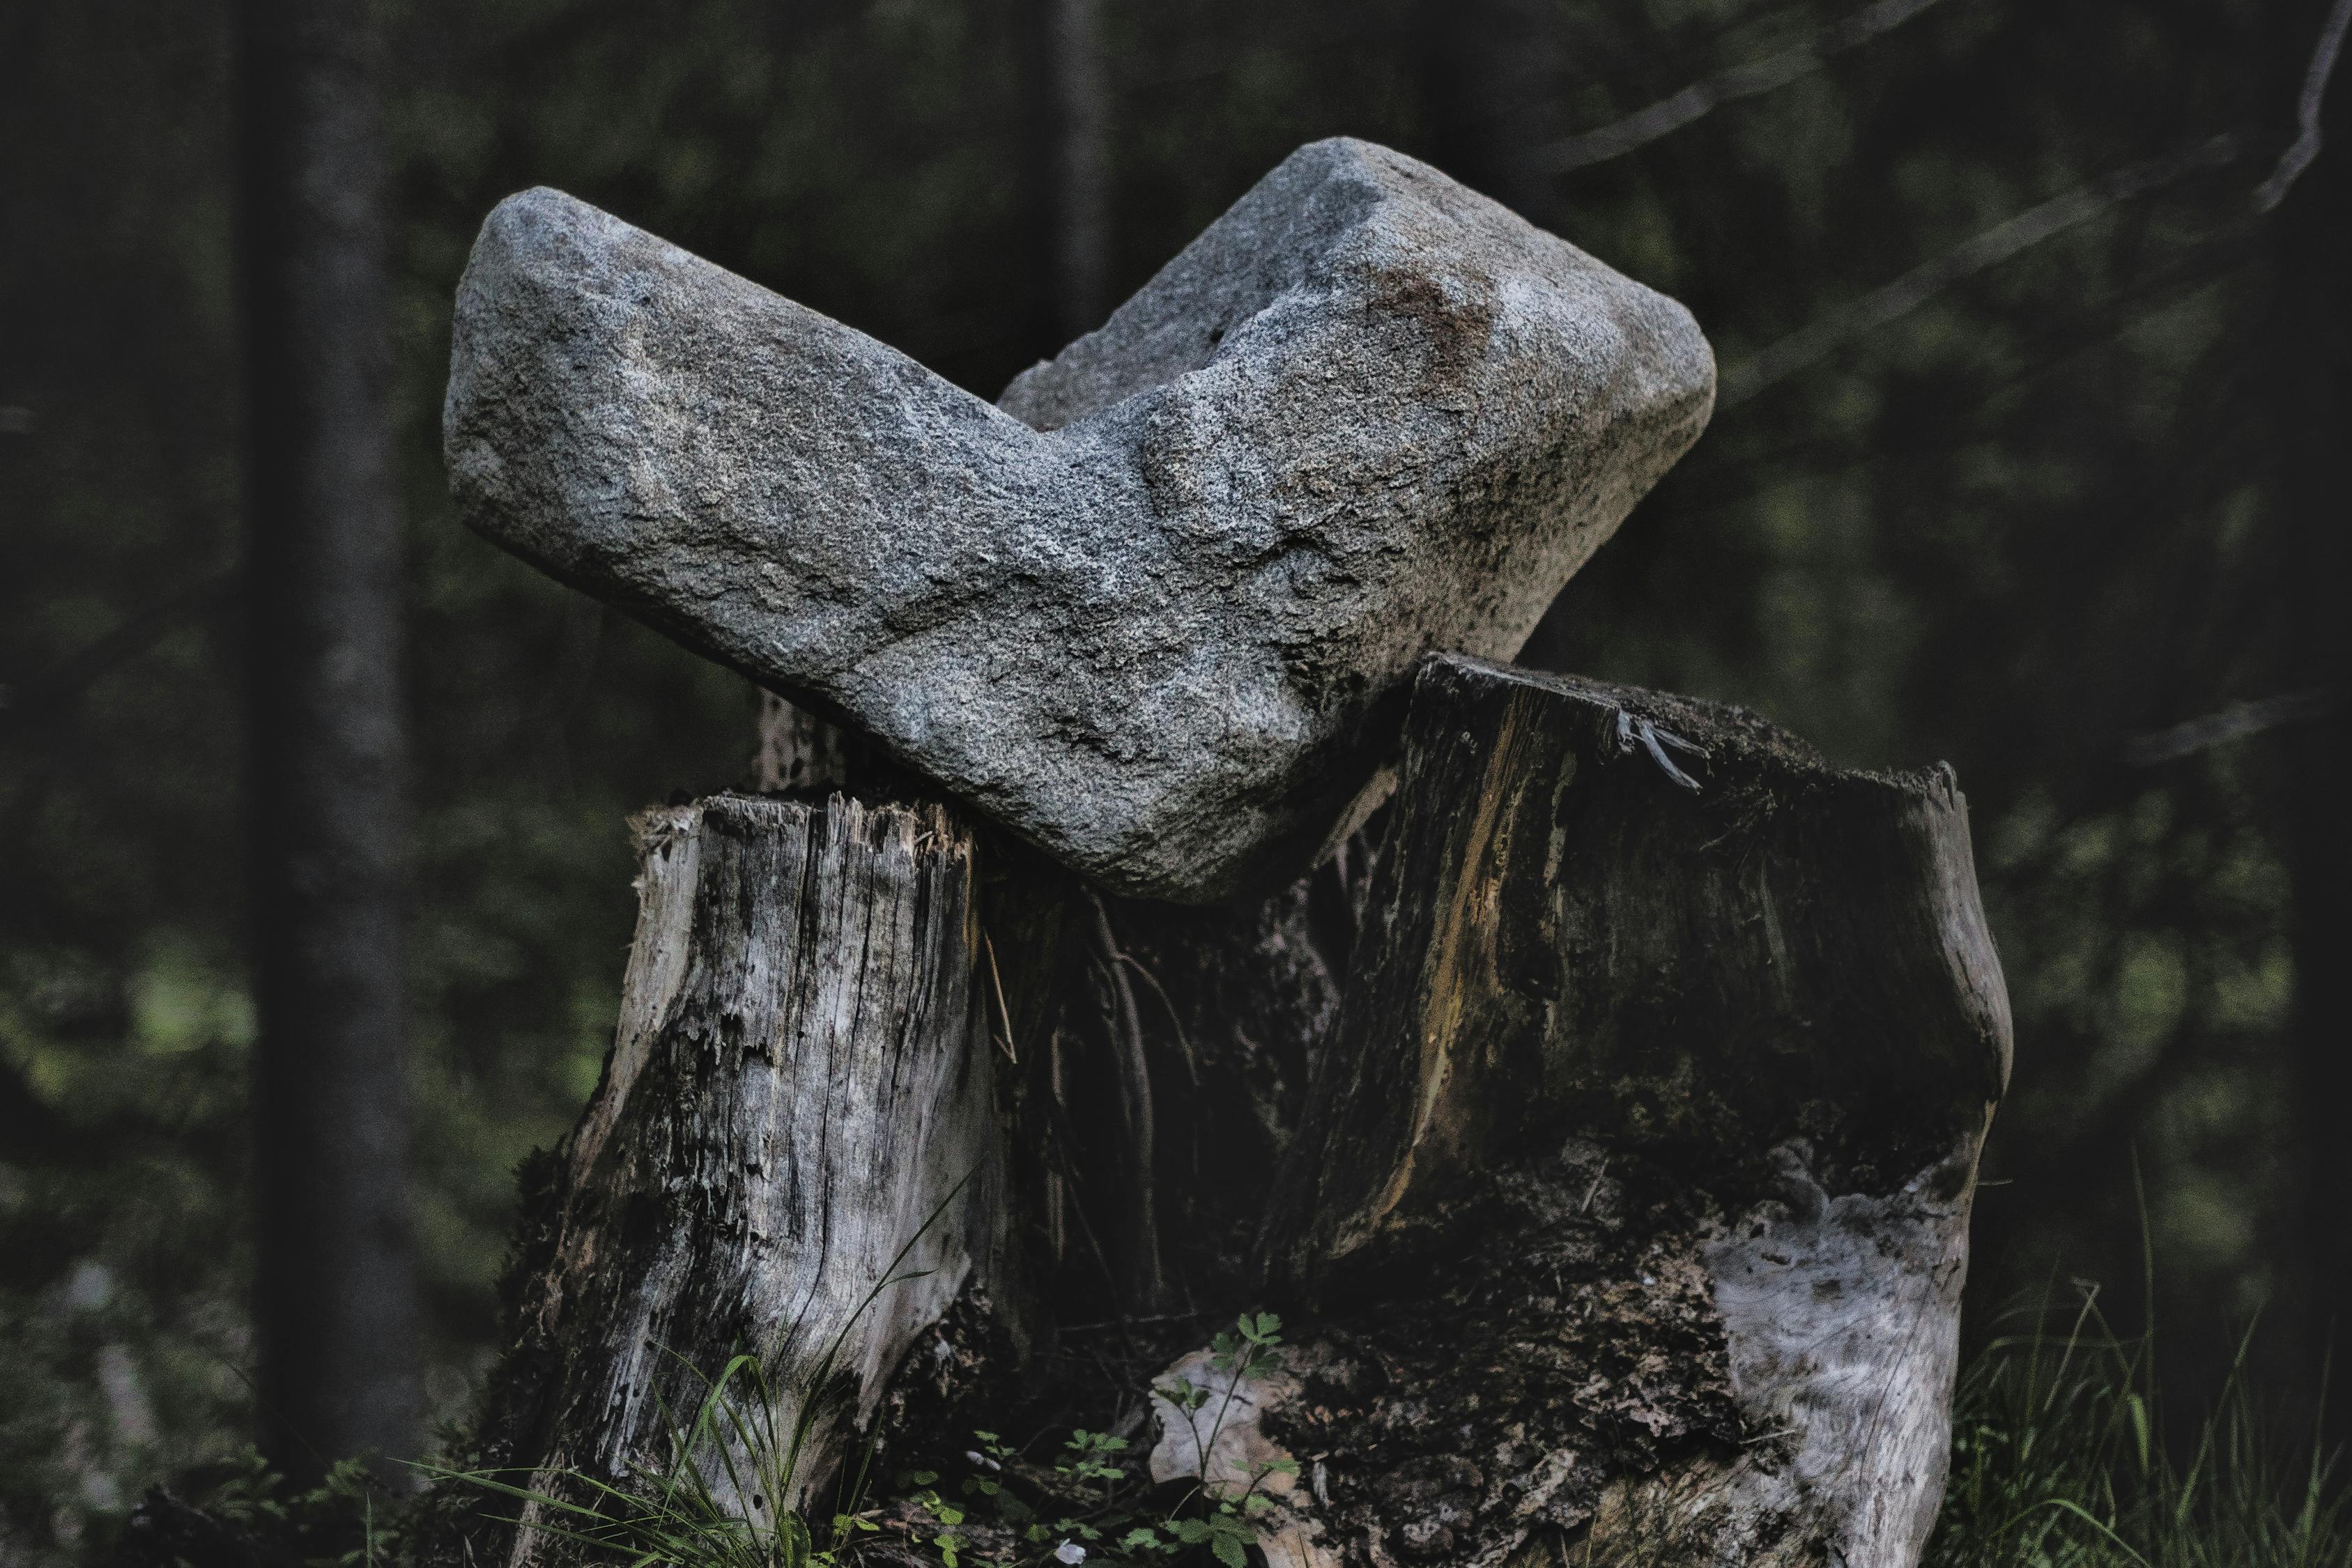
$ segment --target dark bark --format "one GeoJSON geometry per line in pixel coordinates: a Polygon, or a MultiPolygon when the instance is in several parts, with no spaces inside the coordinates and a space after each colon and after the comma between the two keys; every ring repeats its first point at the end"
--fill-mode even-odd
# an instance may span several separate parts
{"type": "Polygon", "coordinates": [[[404,1458],[421,1446],[414,1360],[417,1300],[410,1234],[400,918],[403,865],[400,523],[391,457],[384,166],[376,111],[377,38],[363,0],[247,0],[241,7],[241,266],[247,346],[248,820],[254,984],[259,1023],[254,1084],[257,1265],[255,1299],[263,1445],[275,1463],[298,1480],[316,1476],[327,1459],[367,1450],[404,1458]]]}
{"type": "Polygon", "coordinates": [[[1034,1280],[1060,1321],[1216,1320],[1255,1301],[1261,1289],[1252,1250],[1266,1193],[1303,1109],[1315,1054],[1329,1031],[1376,849],[1365,834],[1349,836],[1313,874],[1275,896],[1204,909],[1103,895],[1017,844],[992,841],[982,906],[992,977],[1003,984],[1004,1018],[1019,1058],[1011,1142],[1017,1230],[1034,1280]],[[1148,1151],[1124,1131],[1139,1069],[1153,1121],[1148,1151]]]}
{"type": "Polygon", "coordinates": [[[1563,1547],[1577,1560],[1906,1564],[1916,1560],[1941,1492],[1974,1162],[2009,1062],[2008,1003],[1977,899],[1964,806],[1947,770],[1888,776],[1841,773],[1749,714],[1654,694],[1444,658],[1423,666],[1408,721],[1400,788],[1347,995],[1268,1215],[1265,1258],[1324,1329],[1274,1401],[1266,1429],[1323,1470],[1311,1514],[1328,1550],[1376,1565],[1389,1553],[1463,1561],[1563,1547]]]}

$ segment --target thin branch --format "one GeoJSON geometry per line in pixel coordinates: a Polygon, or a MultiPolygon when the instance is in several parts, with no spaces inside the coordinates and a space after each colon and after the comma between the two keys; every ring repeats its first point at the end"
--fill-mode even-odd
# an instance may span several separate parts
{"type": "Polygon", "coordinates": [[[2321,687],[2285,693],[2259,700],[2235,702],[2223,709],[2157,731],[2133,736],[2125,744],[2122,760],[2135,767],[2154,766],[2285,725],[2326,716],[2336,710],[2336,694],[2321,687]]]}
{"type": "Polygon", "coordinates": [[[2150,159],[2105,175],[2042,203],[1924,263],[1892,282],[1828,313],[1730,369],[1720,380],[1717,409],[1729,408],[1822,360],[1847,343],[1916,310],[1940,292],[2057,234],[2096,216],[2118,202],[2143,195],[2198,172],[2223,166],[2241,155],[2241,137],[2227,132],[2192,148],[2150,159]]]}
{"type": "MultiPolygon", "coordinates": [[[[2145,325],[2244,262],[2252,252],[2252,229],[2241,225],[2130,284],[2122,291],[2070,320],[2063,330],[2038,333],[2034,341],[2048,351],[2009,370],[1968,396],[1965,407],[1980,413],[1991,410],[2004,398],[2071,364],[2079,356],[2111,345],[2115,340],[2145,325]]],[[[1865,468],[1899,459],[1901,455],[1857,448],[1851,432],[1814,433],[1781,440],[1733,461],[1701,464],[1696,457],[1685,460],[1698,477],[1683,484],[1684,503],[1703,512],[1753,500],[1756,471],[1807,462],[1865,468]]]]}
{"type": "Polygon", "coordinates": [[[2271,175],[2256,190],[2253,200],[2257,212],[2269,213],[2281,204],[2293,184],[2315,157],[2322,146],[2321,109],[2348,27],[2352,27],[2352,0],[2336,0],[2321,31],[2307,68],[2298,104],[2298,136],[2284,153],[2271,175]]]}
{"type": "Polygon", "coordinates": [[[1818,28],[1805,42],[1778,54],[1717,72],[1617,121],[1559,141],[1533,153],[1531,166],[1550,173],[1567,173],[1623,155],[1694,121],[1724,104],[1769,92],[1816,70],[1832,58],[1895,28],[1937,4],[1938,0],[1881,0],[1857,13],[1818,28]]]}

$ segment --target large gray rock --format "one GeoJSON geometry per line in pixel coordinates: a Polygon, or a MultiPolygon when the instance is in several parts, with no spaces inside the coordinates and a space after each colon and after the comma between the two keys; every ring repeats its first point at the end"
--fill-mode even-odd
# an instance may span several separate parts
{"type": "Polygon", "coordinates": [[[1393,725],[1399,683],[1424,651],[1512,656],[1559,590],[1702,428],[1713,399],[1713,356],[1686,311],[1416,161],[1367,142],[1334,139],[1294,153],[1095,332],[1018,378],[993,408],[880,343],[555,191],[512,196],[488,218],[459,289],[444,434],[454,490],[466,521],[498,542],[781,692],[856,722],[898,758],[1080,870],[1126,892],[1198,901],[1293,871],[1363,786],[1393,725]]]}

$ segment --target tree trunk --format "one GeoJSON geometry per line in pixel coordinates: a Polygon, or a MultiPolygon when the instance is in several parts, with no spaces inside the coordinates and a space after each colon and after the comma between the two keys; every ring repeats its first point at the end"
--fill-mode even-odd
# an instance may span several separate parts
{"type": "Polygon", "coordinates": [[[375,43],[366,4],[249,0],[242,6],[241,265],[247,346],[248,827],[254,982],[259,1025],[254,1082],[257,1270],[255,1299],[263,1447],[296,1480],[316,1478],[327,1460],[365,1451],[404,1459],[422,1447],[414,1354],[418,1307],[408,1210],[409,1121],[403,1026],[400,906],[403,873],[401,542],[387,409],[390,349],[382,155],[375,120],[375,43]]]}
{"type": "Polygon", "coordinates": [[[1978,903],[1964,807],[1948,770],[1887,777],[1841,773],[1749,714],[1654,694],[1444,658],[1424,665],[1408,720],[1401,785],[1360,953],[1265,1232],[1266,1262],[1325,1329],[1293,1367],[1300,1395],[1271,1415],[1272,1434],[1319,1466],[1312,1514],[1351,1561],[1399,1554],[1483,1563],[1552,1546],[1573,1561],[1906,1564],[1916,1561],[1941,1497],[1975,1158],[2009,1066],[2007,997],[1978,903]]]}
{"type": "MultiPolygon", "coordinates": [[[[665,1462],[664,1441],[709,1371],[750,1350],[795,1411],[835,1335],[843,1369],[810,1480],[863,1425],[892,1465],[962,1466],[973,1426],[1008,1433],[1161,1423],[1151,1473],[1161,1481],[1296,1457],[1257,1531],[1273,1568],[1655,1561],[1908,1568],[1941,1494],[1974,1158],[2008,1067],[2007,1005],[1976,897],[1964,808],[1948,773],[1841,774],[1750,714],[1447,657],[1425,663],[1411,702],[1394,802],[1305,883],[1249,906],[1203,910],[1104,898],[1013,844],[973,845],[939,809],[722,798],[652,819],[640,925],[613,1064],[525,1237],[519,1329],[471,1458],[614,1477],[665,1462]],[[1271,1305],[1293,1318],[1286,1363],[1239,1380],[1198,1346],[1236,1310],[1271,1305]],[[1212,1436],[1150,1389],[1198,1384],[1232,1416],[1212,1436]],[[902,1247],[931,1272],[859,1308],[902,1247]]],[[[903,1532],[866,1550],[921,1559],[903,1532]]]]}
{"type": "Polygon", "coordinates": [[[1528,0],[1421,0],[1412,10],[1427,160],[1462,182],[1538,222],[1553,204],[1551,177],[1537,164],[1535,154],[1558,134],[1549,111],[1559,98],[1559,20],[1548,5],[1528,0]]]}
{"type": "MultiPolygon", "coordinates": [[[[640,822],[641,906],[614,1049],[600,1088],[562,1155],[551,1237],[523,1300],[507,1387],[505,1464],[538,1472],[532,1491],[569,1498],[576,1477],[622,1483],[673,1468],[677,1439],[740,1351],[759,1357],[765,1394],[751,1378],[726,1386],[727,1398],[781,1439],[725,1436],[698,1454],[722,1497],[755,1510],[797,1507],[836,1469],[850,1431],[871,1424],[888,1373],[963,1290],[999,1269],[1000,1168],[989,1033],[975,981],[974,847],[968,832],[939,808],[869,807],[837,795],[823,805],[730,795],[651,814],[640,822]],[[796,1473],[773,1468],[806,1425],[796,1473]]],[[[535,1561],[553,1538],[525,1529],[510,1560],[535,1561]]]]}
{"type": "Polygon", "coordinates": [[[1048,218],[1052,318],[1057,347],[1099,327],[1108,314],[1109,264],[1109,144],[1110,88],[1108,53],[1104,43],[1102,0],[1045,0],[1045,54],[1048,84],[1048,218]]]}

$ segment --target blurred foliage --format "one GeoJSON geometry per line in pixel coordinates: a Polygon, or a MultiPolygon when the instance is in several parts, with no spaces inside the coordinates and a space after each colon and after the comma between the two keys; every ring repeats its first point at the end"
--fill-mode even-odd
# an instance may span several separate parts
{"type": "MultiPolygon", "coordinates": [[[[2110,209],[1730,411],[1563,598],[1527,658],[1750,703],[1857,765],[1952,760],[1973,801],[1981,870],[2019,1016],[2018,1079],[1990,1150],[1976,1286],[2003,1295],[2049,1260],[2137,1289],[2129,1151],[2144,1156],[2168,1311],[2218,1322],[2293,1286],[2284,1035],[2294,984],[2274,736],[2140,770],[2120,760],[2128,735],[2313,680],[2282,663],[2255,331],[2266,298],[2247,191],[2269,166],[2259,157],[2110,209]]],[[[146,1479],[236,1454],[246,1433],[242,1077],[251,1026],[241,979],[235,616],[237,365],[229,274],[229,57],[225,0],[80,0],[0,10],[0,1562],[49,1561],[102,1535],[146,1479]]],[[[454,524],[436,439],[451,292],[476,225],[499,195],[537,181],[562,186],[886,340],[984,395],[1049,351],[1036,5],[1013,0],[394,0],[402,436],[412,540],[415,838],[412,999],[420,1112],[419,1227],[435,1312],[434,1402],[454,1408],[487,1343],[515,1160],[570,1125],[606,1045],[632,912],[625,816],[651,799],[732,783],[749,753],[753,701],[744,684],[505,558],[454,524]]],[[[1738,0],[1179,0],[1110,5],[1117,291],[1134,286],[1297,143],[1345,132],[1427,153],[1697,311],[1727,365],[2005,217],[2096,174],[2234,127],[2274,149],[2319,13],[2305,3],[1950,0],[1866,47],[1609,163],[1553,178],[1528,153],[1794,40],[1841,8],[1738,0]],[[1433,26],[1491,89],[1450,98],[1432,86],[1433,26]]]]}

